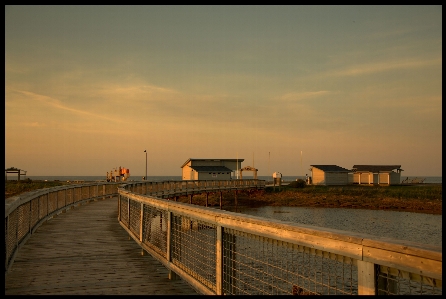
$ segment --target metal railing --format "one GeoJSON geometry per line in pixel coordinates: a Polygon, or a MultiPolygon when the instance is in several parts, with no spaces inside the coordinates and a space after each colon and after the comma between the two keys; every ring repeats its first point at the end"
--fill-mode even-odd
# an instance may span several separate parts
{"type": "Polygon", "coordinates": [[[179,276],[203,294],[293,294],[297,295],[310,294],[442,294],[442,248],[440,247],[376,237],[369,235],[293,223],[251,216],[163,199],[190,192],[209,192],[214,188],[233,188],[231,181],[188,181],[158,183],[148,182],[129,183],[119,188],[118,217],[120,224],[139,245],[166,266],[170,271],[170,278],[179,276]]]}
{"type": "Polygon", "coordinates": [[[25,193],[21,195],[9,198],[5,200],[5,274],[9,271],[13,263],[15,257],[18,251],[26,242],[41,224],[55,216],[65,212],[73,207],[86,203],[90,201],[117,195],[118,184],[114,183],[90,183],[92,184],[66,185],[51,188],[47,188],[25,193]]]}

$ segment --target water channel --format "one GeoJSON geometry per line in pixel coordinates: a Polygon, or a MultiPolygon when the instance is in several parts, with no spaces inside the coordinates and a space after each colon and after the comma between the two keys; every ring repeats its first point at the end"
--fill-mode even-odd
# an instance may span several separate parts
{"type": "Polygon", "coordinates": [[[437,215],[418,213],[377,210],[333,208],[305,207],[285,207],[266,206],[257,208],[245,207],[238,207],[237,212],[260,217],[270,218],[297,223],[354,232],[364,233],[381,237],[385,237],[438,246],[442,246],[442,215],[437,215]]]}

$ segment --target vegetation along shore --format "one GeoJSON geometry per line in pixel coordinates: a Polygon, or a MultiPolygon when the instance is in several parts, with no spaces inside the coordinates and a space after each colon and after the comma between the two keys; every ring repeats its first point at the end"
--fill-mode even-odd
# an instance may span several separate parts
{"type": "MultiPolygon", "coordinates": [[[[299,180],[280,187],[267,187],[263,190],[253,191],[238,191],[237,196],[237,206],[249,206],[253,207],[266,206],[283,206],[339,208],[377,209],[435,214],[442,214],[442,184],[427,184],[380,186],[357,185],[339,186],[322,186],[306,185],[299,180]]],[[[5,186],[5,198],[42,188],[49,188],[69,183],[60,181],[40,181],[24,180],[19,183],[15,181],[6,181],[5,186]]],[[[234,191],[222,192],[222,200],[223,208],[235,205],[234,191]]],[[[220,192],[209,194],[208,201],[209,206],[220,206],[220,192]]],[[[206,199],[206,194],[195,194],[193,198],[193,203],[199,205],[205,205],[206,199]]],[[[191,198],[184,196],[177,201],[188,203],[191,198]]]]}

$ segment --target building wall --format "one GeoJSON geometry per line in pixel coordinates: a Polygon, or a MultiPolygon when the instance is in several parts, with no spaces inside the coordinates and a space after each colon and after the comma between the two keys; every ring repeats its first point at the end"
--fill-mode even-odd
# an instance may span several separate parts
{"type": "Polygon", "coordinates": [[[378,184],[380,182],[379,178],[379,174],[377,173],[373,173],[373,176],[370,178],[372,179],[371,183],[374,184],[378,184]]]}
{"type": "Polygon", "coordinates": [[[401,184],[401,173],[391,172],[390,175],[390,184],[393,185],[397,185],[401,184]]]}
{"type": "Polygon", "coordinates": [[[326,184],[325,179],[325,175],[324,171],[321,170],[315,167],[312,167],[312,184],[315,185],[324,185],[326,184]]]}
{"type": "Polygon", "coordinates": [[[359,176],[359,173],[354,173],[353,176],[353,183],[359,183],[359,178],[361,179],[360,183],[363,184],[369,184],[369,174],[370,176],[370,184],[374,184],[387,185],[390,179],[390,183],[391,185],[400,184],[401,180],[401,175],[402,174],[391,171],[393,172],[387,173],[388,172],[376,173],[361,173],[361,176],[359,176]],[[390,178],[389,177],[390,174],[390,178]]]}
{"type": "Polygon", "coordinates": [[[359,174],[357,173],[353,173],[353,182],[354,184],[358,184],[359,182],[359,174]]]}
{"type": "Polygon", "coordinates": [[[348,173],[348,184],[353,184],[354,182],[354,174],[352,173],[348,173]]]}
{"type": "MultiPolygon", "coordinates": [[[[353,176],[353,183],[358,184],[373,184],[374,182],[374,178],[373,173],[354,173],[353,176]]],[[[377,180],[377,177],[376,178],[377,180]]]]}
{"type": "Polygon", "coordinates": [[[326,183],[324,184],[329,185],[347,185],[348,183],[348,174],[347,172],[343,173],[337,172],[327,172],[325,173],[326,183]]]}
{"type": "Polygon", "coordinates": [[[389,176],[389,174],[387,173],[380,173],[379,176],[379,180],[380,184],[388,184],[389,176]]]}
{"type": "Polygon", "coordinates": [[[380,184],[388,184],[389,180],[390,181],[390,185],[397,185],[401,183],[401,173],[397,173],[392,171],[393,172],[387,173],[381,173],[380,176],[380,184]]]}
{"type": "Polygon", "coordinates": [[[199,176],[199,180],[230,180],[231,178],[231,173],[229,172],[200,172],[198,178],[199,176]]]}
{"type": "Polygon", "coordinates": [[[361,173],[360,179],[360,183],[363,184],[373,184],[373,173],[372,173],[366,172],[368,173],[361,173]]]}
{"type": "Polygon", "coordinates": [[[190,162],[182,168],[182,179],[185,180],[198,180],[198,173],[195,171],[190,167],[190,162]]]}

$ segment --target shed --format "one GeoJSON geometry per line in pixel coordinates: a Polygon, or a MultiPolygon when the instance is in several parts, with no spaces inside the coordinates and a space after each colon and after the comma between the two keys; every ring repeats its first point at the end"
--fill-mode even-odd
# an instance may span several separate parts
{"type": "Polygon", "coordinates": [[[353,184],[367,184],[390,185],[401,184],[401,171],[402,173],[401,165],[354,165],[352,171],[353,169],[353,184]]]}
{"type": "Polygon", "coordinates": [[[232,179],[241,168],[241,164],[245,159],[198,159],[190,158],[181,166],[182,170],[182,180],[228,180],[232,179]]]}
{"type": "Polygon", "coordinates": [[[352,171],[336,165],[310,165],[312,174],[312,184],[317,185],[347,185],[349,182],[348,175],[352,171]]]}

